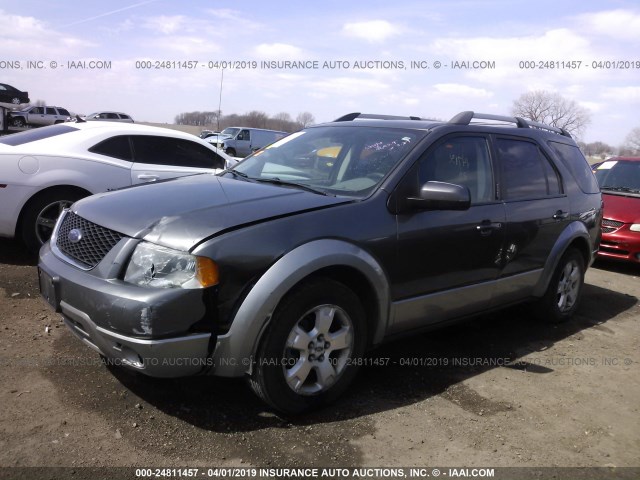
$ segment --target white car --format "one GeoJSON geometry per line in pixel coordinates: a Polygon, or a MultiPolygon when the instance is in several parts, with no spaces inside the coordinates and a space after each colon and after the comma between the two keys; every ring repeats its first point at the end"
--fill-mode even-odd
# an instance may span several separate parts
{"type": "Polygon", "coordinates": [[[235,160],[205,141],[190,134],[164,128],[122,123],[94,121],[90,122],[65,123],[0,137],[0,237],[20,237],[30,249],[35,251],[49,238],[59,213],[78,199],[94,194],[141,183],[200,173],[217,173],[235,164],[235,160]]]}

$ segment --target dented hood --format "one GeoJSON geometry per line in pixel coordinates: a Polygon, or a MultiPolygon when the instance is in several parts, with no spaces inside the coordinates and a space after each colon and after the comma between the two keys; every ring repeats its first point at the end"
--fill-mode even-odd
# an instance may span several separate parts
{"type": "Polygon", "coordinates": [[[79,201],[71,208],[75,213],[92,222],[131,237],[140,238],[169,247],[187,251],[205,239],[247,224],[262,222],[268,219],[326,207],[351,201],[345,198],[326,196],[298,189],[211,175],[195,175],[158,183],[141,185],[111,192],[97,194],[79,201]]]}

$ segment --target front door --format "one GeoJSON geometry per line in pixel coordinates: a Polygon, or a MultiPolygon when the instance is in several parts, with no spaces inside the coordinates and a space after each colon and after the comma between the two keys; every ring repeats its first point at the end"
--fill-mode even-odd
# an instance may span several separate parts
{"type": "Polygon", "coordinates": [[[464,211],[411,211],[398,215],[398,262],[393,271],[394,323],[391,328],[392,332],[422,326],[475,312],[489,306],[495,281],[498,277],[505,232],[505,207],[497,198],[488,139],[482,135],[448,136],[430,148],[403,182],[413,183],[416,193],[426,181],[440,181],[469,187],[472,207],[464,211]]]}

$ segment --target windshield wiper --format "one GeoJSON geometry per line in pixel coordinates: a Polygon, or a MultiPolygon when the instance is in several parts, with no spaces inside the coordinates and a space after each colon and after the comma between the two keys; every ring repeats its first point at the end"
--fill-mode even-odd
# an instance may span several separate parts
{"type": "Polygon", "coordinates": [[[227,173],[230,173],[235,176],[247,179],[249,178],[248,175],[242,172],[234,170],[235,169],[225,169],[224,171],[220,172],[220,175],[227,173]]]}
{"type": "Polygon", "coordinates": [[[640,193],[640,190],[628,187],[605,186],[604,186],[600,189],[607,190],[617,191],[635,193],[640,193]]]}
{"type": "Polygon", "coordinates": [[[325,196],[335,196],[328,193],[322,190],[317,189],[305,184],[293,182],[282,180],[276,177],[271,178],[250,178],[253,180],[264,183],[268,183],[285,186],[289,186],[302,189],[310,192],[325,196]]]}

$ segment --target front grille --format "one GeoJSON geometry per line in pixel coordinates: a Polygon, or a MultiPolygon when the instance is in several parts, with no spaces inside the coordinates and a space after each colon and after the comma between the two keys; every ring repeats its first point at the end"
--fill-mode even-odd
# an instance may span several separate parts
{"type": "Polygon", "coordinates": [[[82,265],[88,268],[94,268],[107,254],[124,236],[124,235],[93,223],[81,217],[68,210],[57,232],[56,246],[60,252],[82,265]],[[74,243],[69,239],[69,233],[75,229],[81,232],[80,240],[74,243]]]}
{"type": "Polygon", "coordinates": [[[617,221],[608,219],[603,219],[602,222],[602,232],[605,233],[611,233],[615,231],[619,228],[625,224],[622,222],[617,221]]]}

